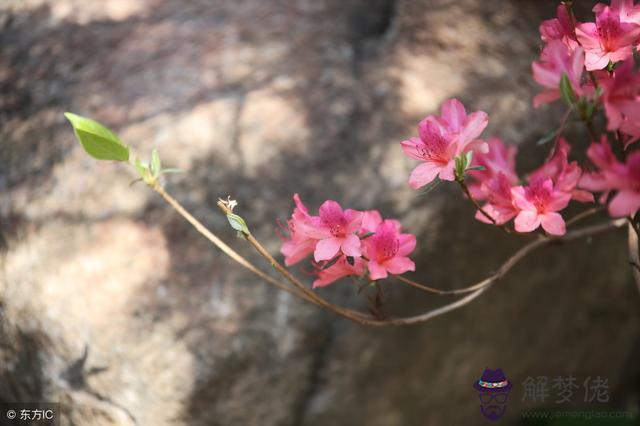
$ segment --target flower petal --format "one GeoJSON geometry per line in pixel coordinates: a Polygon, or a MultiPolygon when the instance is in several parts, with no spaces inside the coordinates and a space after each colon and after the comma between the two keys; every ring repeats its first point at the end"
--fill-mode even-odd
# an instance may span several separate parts
{"type": "Polygon", "coordinates": [[[382,266],[376,262],[374,261],[369,261],[368,263],[369,275],[370,279],[373,280],[377,280],[385,278],[388,276],[387,270],[382,266]]]}
{"type": "Polygon", "coordinates": [[[476,111],[468,116],[467,122],[462,130],[459,134],[459,141],[460,145],[459,150],[461,152],[465,149],[466,145],[479,137],[488,124],[488,115],[482,111],[476,111]]]}
{"type": "Polygon", "coordinates": [[[397,275],[402,274],[409,271],[415,271],[415,264],[412,260],[407,257],[395,257],[388,260],[384,263],[384,267],[392,274],[397,275]]]}
{"type": "Polygon", "coordinates": [[[445,102],[442,106],[441,111],[441,115],[447,122],[450,131],[457,133],[461,131],[467,118],[466,112],[464,107],[462,103],[456,99],[450,99],[445,102]]]}
{"type": "Polygon", "coordinates": [[[345,255],[353,257],[361,257],[361,242],[359,238],[354,234],[348,234],[342,241],[341,245],[342,251],[345,255]]]}
{"type": "Polygon", "coordinates": [[[401,142],[401,147],[405,154],[411,158],[416,160],[423,161],[424,157],[421,151],[424,149],[424,144],[419,138],[413,137],[409,139],[401,142]]]}
{"type": "Polygon", "coordinates": [[[552,235],[564,235],[566,232],[566,226],[564,221],[562,217],[559,213],[553,212],[548,212],[541,216],[541,225],[545,231],[552,235]]]}
{"type": "Polygon", "coordinates": [[[435,163],[430,162],[426,162],[421,164],[414,169],[410,175],[409,184],[412,188],[417,189],[422,187],[432,182],[441,170],[442,166],[435,163]]]}
{"type": "Polygon", "coordinates": [[[609,205],[609,213],[614,217],[622,217],[630,215],[636,212],[640,207],[640,193],[632,190],[621,190],[614,196],[609,205]]]}
{"type": "Polygon", "coordinates": [[[321,240],[316,245],[314,253],[314,258],[317,262],[325,260],[329,260],[333,258],[339,251],[341,246],[342,240],[332,237],[321,240]]]}
{"type": "Polygon", "coordinates": [[[514,205],[518,208],[522,210],[526,210],[533,211],[537,210],[534,204],[529,201],[526,197],[525,190],[523,186],[517,186],[511,188],[511,194],[514,205]]]}
{"type": "Polygon", "coordinates": [[[379,211],[375,210],[370,210],[364,212],[362,219],[361,226],[363,232],[374,232],[380,223],[382,223],[382,217],[379,211]]]}
{"type": "Polygon", "coordinates": [[[540,216],[537,212],[533,211],[521,211],[516,217],[514,222],[516,231],[521,232],[530,232],[536,229],[540,226],[541,220],[540,216]]]}
{"type": "Polygon", "coordinates": [[[416,245],[416,236],[412,234],[398,234],[399,246],[397,256],[406,256],[411,253],[415,249],[416,245]]]}

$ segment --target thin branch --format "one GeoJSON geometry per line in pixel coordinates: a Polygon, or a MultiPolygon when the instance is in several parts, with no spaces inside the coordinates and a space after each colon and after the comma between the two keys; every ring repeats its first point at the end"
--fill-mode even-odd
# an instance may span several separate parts
{"type": "Polygon", "coordinates": [[[568,227],[578,222],[599,212],[600,211],[604,210],[604,206],[598,206],[584,211],[578,214],[570,219],[566,222],[566,226],[568,227]]]}
{"type": "Polygon", "coordinates": [[[294,295],[301,297],[306,300],[309,300],[306,295],[302,294],[298,291],[287,286],[276,280],[264,272],[260,270],[226,244],[218,237],[210,231],[199,221],[194,217],[180,204],[160,186],[156,185],[151,188],[163,197],[165,201],[169,204],[181,215],[201,234],[233,260],[259,277],[278,288],[294,295]]]}
{"type": "MultiPolygon", "coordinates": [[[[401,276],[395,276],[395,278],[407,284],[425,291],[441,295],[459,295],[469,293],[491,285],[504,276],[514,265],[531,252],[540,246],[555,242],[564,242],[592,234],[584,234],[584,230],[594,230],[596,234],[609,229],[603,229],[599,226],[595,227],[585,228],[571,232],[560,237],[547,237],[541,236],[536,240],[522,247],[516,252],[491,276],[471,286],[463,288],[451,290],[442,290],[431,287],[406,278],[401,276]]],[[[615,221],[614,228],[622,225],[622,221],[615,221]]]]}
{"type": "Polygon", "coordinates": [[[456,180],[459,184],[465,194],[474,205],[481,213],[484,216],[494,225],[499,226],[494,218],[483,209],[480,205],[472,196],[468,187],[462,178],[456,178],[456,180]]]}
{"type": "MultiPolygon", "coordinates": [[[[248,242],[257,250],[259,254],[269,261],[270,265],[301,292],[308,296],[314,302],[320,306],[350,319],[356,320],[366,318],[363,313],[339,307],[328,302],[309,289],[274,258],[258,240],[249,232],[245,237],[248,242]]],[[[231,209],[219,201],[218,206],[225,214],[231,213],[231,209]]]]}
{"type": "Polygon", "coordinates": [[[492,285],[500,279],[521,260],[534,250],[540,247],[548,244],[566,242],[585,237],[595,235],[613,230],[618,229],[624,225],[624,220],[618,220],[583,228],[570,232],[561,237],[541,237],[537,240],[524,246],[504,263],[495,274],[475,285],[467,288],[476,288],[476,290],[464,298],[452,303],[417,316],[402,318],[388,320],[385,325],[408,325],[421,323],[464,306],[478,297],[492,285]]]}

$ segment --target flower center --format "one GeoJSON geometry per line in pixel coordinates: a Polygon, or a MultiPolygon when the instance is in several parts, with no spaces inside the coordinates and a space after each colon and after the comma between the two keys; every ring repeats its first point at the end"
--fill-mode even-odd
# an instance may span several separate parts
{"type": "Polygon", "coordinates": [[[527,187],[527,193],[529,201],[534,204],[539,213],[544,213],[547,205],[550,201],[551,195],[543,186],[533,186],[527,187]]]}
{"type": "Polygon", "coordinates": [[[434,132],[429,132],[427,140],[423,140],[423,145],[418,146],[417,150],[419,154],[423,159],[443,164],[447,164],[449,160],[447,157],[448,141],[440,135],[434,132]]]}
{"type": "Polygon", "coordinates": [[[621,34],[620,22],[611,16],[607,16],[602,18],[598,23],[597,32],[600,39],[603,50],[608,52],[616,50],[617,46],[617,41],[621,34]]]}
{"type": "Polygon", "coordinates": [[[345,236],[345,232],[344,227],[342,224],[338,223],[333,223],[329,225],[329,227],[330,233],[335,237],[343,237],[345,236]]]}
{"type": "Polygon", "coordinates": [[[377,260],[381,262],[392,258],[398,253],[399,249],[399,239],[389,233],[379,235],[376,242],[377,244],[377,260]]]}

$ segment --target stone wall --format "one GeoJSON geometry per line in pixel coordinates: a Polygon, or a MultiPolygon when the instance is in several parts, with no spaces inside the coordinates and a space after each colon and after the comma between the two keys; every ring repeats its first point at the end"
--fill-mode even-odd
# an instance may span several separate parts
{"type": "MultiPolygon", "coordinates": [[[[276,218],[285,219],[292,209],[291,193],[298,192],[312,209],[329,197],[354,208],[378,208],[418,234],[418,278],[444,288],[462,287],[486,275],[522,243],[474,220],[473,211],[454,187],[443,185],[426,195],[413,191],[405,184],[413,162],[403,156],[397,143],[414,132],[416,122],[451,96],[490,114],[488,133],[520,146],[519,168],[530,171],[547,153],[534,143],[559,122],[558,106],[533,110],[531,100],[536,91],[528,70],[540,47],[536,25],[555,13],[553,1],[456,0],[215,0],[6,0],[0,4],[0,202],[4,251],[1,280],[0,401],[29,400],[61,401],[65,408],[63,425],[439,425],[484,424],[471,385],[485,367],[502,367],[517,387],[508,410],[508,423],[519,424],[521,410],[537,407],[522,402],[520,385],[528,375],[604,376],[610,380],[613,408],[638,409],[640,386],[640,303],[626,260],[624,232],[541,250],[520,264],[506,279],[468,307],[423,325],[406,328],[369,329],[335,317],[265,285],[227,260],[144,185],[129,186],[135,176],[121,165],[97,163],[83,154],[61,112],[71,111],[103,121],[142,154],[157,148],[168,165],[188,171],[168,178],[165,188],[245,255],[260,262],[232,232],[214,205],[218,197],[233,194],[256,235],[276,254],[280,242],[274,231],[276,218]]],[[[443,300],[389,282],[387,305],[391,315],[418,313],[443,300]]],[[[348,283],[321,290],[331,301],[362,308],[363,300],[348,283]]],[[[568,130],[576,146],[585,147],[586,138],[578,124],[568,130]]]]}

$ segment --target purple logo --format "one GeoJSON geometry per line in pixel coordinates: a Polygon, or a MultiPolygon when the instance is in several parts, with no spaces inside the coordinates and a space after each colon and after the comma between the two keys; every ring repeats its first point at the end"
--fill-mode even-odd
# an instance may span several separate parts
{"type": "Polygon", "coordinates": [[[509,391],[512,387],[512,383],[508,381],[504,373],[500,368],[493,370],[486,368],[482,374],[481,378],[473,384],[474,389],[478,392],[481,413],[490,421],[495,421],[499,419],[505,414],[509,391]]]}

